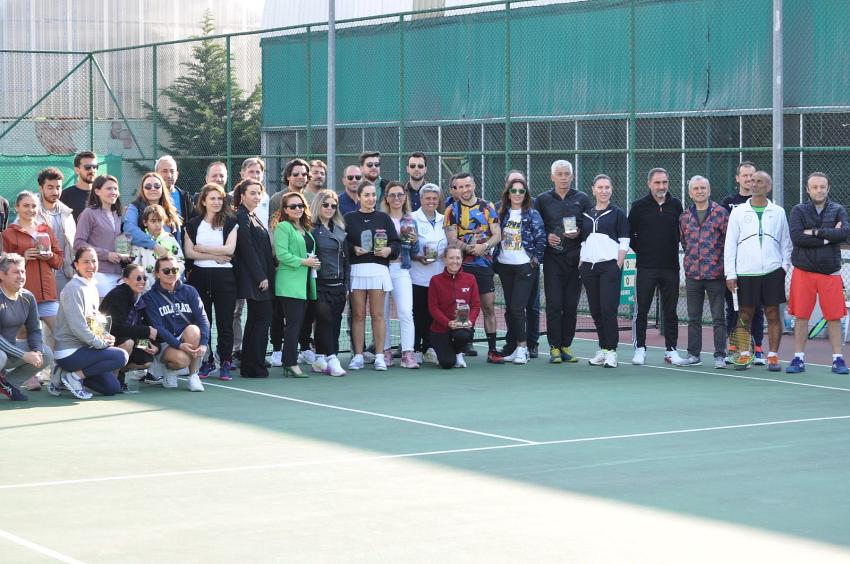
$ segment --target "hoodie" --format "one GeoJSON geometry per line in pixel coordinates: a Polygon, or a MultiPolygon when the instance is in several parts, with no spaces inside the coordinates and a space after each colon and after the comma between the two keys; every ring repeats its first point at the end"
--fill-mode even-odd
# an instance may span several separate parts
{"type": "Polygon", "coordinates": [[[210,332],[210,326],[197,290],[192,286],[178,281],[173,292],[168,292],[157,281],[151,289],[144,294],[145,309],[150,324],[156,329],[160,340],[177,349],[181,342],[179,337],[187,326],[191,324],[199,326],[201,334],[200,343],[205,344],[209,342],[210,332]]]}

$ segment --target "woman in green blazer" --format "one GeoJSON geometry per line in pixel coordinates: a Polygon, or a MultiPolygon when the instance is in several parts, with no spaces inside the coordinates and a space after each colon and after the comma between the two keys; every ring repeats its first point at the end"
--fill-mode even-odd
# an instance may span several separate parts
{"type": "Polygon", "coordinates": [[[309,209],[303,196],[296,191],[284,195],[278,215],[279,220],[274,228],[274,249],[278,264],[275,277],[275,294],[287,321],[284,331],[283,362],[285,377],[308,377],[301,370],[297,363],[299,335],[307,306],[307,300],[316,300],[316,285],[313,273],[322,265],[315,255],[316,244],[311,232],[312,226],[309,209]]]}

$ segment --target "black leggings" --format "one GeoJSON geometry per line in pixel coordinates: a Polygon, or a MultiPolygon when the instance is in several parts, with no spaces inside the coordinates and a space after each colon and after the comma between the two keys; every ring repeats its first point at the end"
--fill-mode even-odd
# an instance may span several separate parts
{"type": "Polygon", "coordinates": [[[424,353],[430,346],[430,326],[433,320],[428,308],[428,286],[419,286],[414,284],[412,287],[413,293],[413,315],[415,336],[414,337],[414,350],[424,353]]]}
{"type": "Polygon", "coordinates": [[[316,353],[323,355],[332,355],[337,353],[339,349],[339,339],[343,312],[346,304],[347,294],[344,284],[332,285],[326,285],[319,282],[317,286],[317,301],[312,302],[316,321],[315,336],[316,353]]]}
{"type": "MultiPolygon", "coordinates": [[[[188,281],[199,292],[208,320],[211,326],[214,316],[217,330],[217,341],[216,348],[221,362],[232,362],[233,338],[233,320],[237,294],[235,278],[232,268],[205,268],[196,266],[191,270],[188,281]]],[[[210,357],[212,359],[212,332],[209,341],[210,357]]]]}
{"type": "Polygon", "coordinates": [[[611,260],[593,264],[583,262],[580,268],[581,278],[586,291],[589,307],[598,335],[599,348],[606,350],[616,350],[619,337],[619,328],[617,314],[619,305],[621,272],[615,260],[611,260]]]}
{"type": "Polygon", "coordinates": [[[431,345],[434,348],[437,355],[439,365],[446,370],[454,367],[456,360],[456,355],[464,351],[468,344],[472,342],[473,336],[473,329],[455,329],[448,332],[442,333],[431,331],[430,335],[431,345]]]}
{"type": "Polygon", "coordinates": [[[505,304],[505,318],[507,326],[516,340],[526,341],[526,307],[532,291],[532,284],[534,280],[532,267],[530,263],[515,265],[498,263],[495,268],[500,278],[504,292],[505,304]]]}

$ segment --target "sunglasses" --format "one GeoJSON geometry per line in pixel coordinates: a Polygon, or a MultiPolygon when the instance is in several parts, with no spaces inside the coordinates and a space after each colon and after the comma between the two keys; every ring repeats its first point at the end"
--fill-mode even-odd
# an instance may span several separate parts
{"type": "Polygon", "coordinates": [[[296,203],[298,204],[290,204],[285,207],[290,210],[304,209],[304,204],[300,203],[296,203]]]}
{"type": "Polygon", "coordinates": [[[408,167],[412,169],[416,169],[416,168],[420,169],[424,169],[426,165],[422,164],[409,164],[408,167]]]}
{"type": "Polygon", "coordinates": [[[162,189],[162,185],[158,183],[154,184],[145,184],[143,187],[144,189],[153,191],[154,190],[160,190],[162,189]]]}
{"type": "Polygon", "coordinates": [[[510,189],[509,192],[511,194],[521,195],[526,193],[526,190],[524,189],[510,189]]]}
{"type": "Polygon", "coordinates": [[[387,199],[402,199],[406,196],[405,195],[404,193],[393,193],[387,195],[387,199]]]}
{"type": "Polygon", "coordinates": [[[358,181],[362,179],[362,175],[347,175],[346,178],[349,181],[358,180],[358,181]]]}
{"type": "Polygon", "coordinates": [[[368,162],[364,163],[365,166],[369,168],[379,168],[381,165],[380,161],[377,161],[373,162],[368,162]]]}
{"type": "Polygon", "coordinates": [[[160,272],[165,275],[175,275],[179,272],[179,268],[173,267],[175,268],[164,268],[160,269],[160,272]]]}
{"type": "Polygon", "coordinates": [[[141,282],[146,280],[148,276],[144,275],[138,275],[132,278],[137,282],[141,282]]]}
{"type": "Polygon", "coordinates": [[[85,164],[87,165],[82,165],[82,168],[86,170],[96,170],[100,167],[99,166],[98,164],[85,164]]]}
{"type": "Polygon", "coordinates": [[[337,209],[337,204],[329,202],[325,202],[321,204],[322,207],[326,209],[337,209]]]}
{"type": "Polygon", "coordinates": [[[294,172],[289,175],[292,177],[306,177],[310,174],[308,173],[300,173],[294,172]]]}

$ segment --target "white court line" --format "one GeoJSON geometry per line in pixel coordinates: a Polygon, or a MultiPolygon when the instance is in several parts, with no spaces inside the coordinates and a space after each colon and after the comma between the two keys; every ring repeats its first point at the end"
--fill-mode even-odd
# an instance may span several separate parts
{"type": "Polygon", "coordinates": [[[355,457],[289,463],[254,465],[153,473],[53,481],[0,485],[0,490],[16,489],[123,481],[141,479],[156,479],[166,477],[176,477],[262,470],[275,470],[311,466],[350,464],[383,460],[401,459],[518,448],[638,438],[751,428],[850,419],[850,415],[785,420],[661,431],[555,440],[532,443],[512,443],[512,444],[429,451],[410,453],[355,457]]]}
{"type": "Polygon", "coordinates": [[[421,425],[488,437],[507,440],[525,444],[537,444],[533,441],[502,435],[489,433],[463,428],[444,425],[436,423],[375,412],[322,403],[269,393],[256,391],[237,387],[210,383],[206,383],[203,385],[221,388],[227,390],[238,391],[246,393],[309,405],[389,419],[421,425]]]}
{"type": "Polygon", "coordinates": [[[61,562],[64,562],[68,564],[84,564],[83,562],[43,546],[27,540],[2,529],[0,529],[0,537],[5,539],[43,555],[50,557],[61,562]]]}

